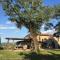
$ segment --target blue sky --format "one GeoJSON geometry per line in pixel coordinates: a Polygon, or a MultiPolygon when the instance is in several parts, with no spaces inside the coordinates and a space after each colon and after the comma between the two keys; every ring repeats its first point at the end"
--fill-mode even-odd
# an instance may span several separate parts
{"type": "MultiPolygon", "coordinates": [[[[6,15],[2,8],[1,4],[0,6],[0,35],[2,39],[2,43],[3,42],[7,41],[4,39],[7,37],[24,37],[27,33],[28,35],[28,30],[24,27],[23,26],[21,30],[16,27],[15,23],[11,23],[8,19],[10,17],[6,16],[6,15]]],[[[60,0],[44,0],[44,4],[47,6],[51,6],[55,5],[60,4],[60,0]]],[[[49,21],[53,23],[54,23],[54,26],[57,22],[55,18],[53,21],[49,21]]],[[[43,32],[45,32],[44,29],[43,32]]],[[[49,32],[51,32],[50,30],[49,32]]]]}

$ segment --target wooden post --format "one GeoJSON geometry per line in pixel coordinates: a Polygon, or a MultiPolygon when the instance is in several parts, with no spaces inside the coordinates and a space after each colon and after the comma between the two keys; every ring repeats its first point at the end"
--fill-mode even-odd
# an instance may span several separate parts
{"type": "Polygon", "coordinates": [[[13,42],[13,51],[15,47],[14,46],[14,39],[13,42]]]}
{"type": "Polygon", "coordinates": [[[13,39],[13,43],[14,45],[14,41],[13,39]]]}
{"type": "Polygon", "coordinates": [[[7,39],[7,47],[5,48],[9,49],[9,39],[7,39]]]}
{"type": "Polygon", "coordinates": [[[7,42],[9,45],[9,38],[7,42]]]}

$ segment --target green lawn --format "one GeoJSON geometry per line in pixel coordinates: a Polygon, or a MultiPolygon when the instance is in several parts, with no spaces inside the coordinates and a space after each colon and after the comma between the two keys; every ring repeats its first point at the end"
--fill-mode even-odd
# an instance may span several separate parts
{"type": "Polygon", "coordinates": [[[20,52],[8,51],[10,50],[6,51],[8,50],[0,50],[0,60],[21,60],[22,56],[19,55],[20,52]]]}
{"type": "Polygon", "coordinates": [[[40,50],[40,52],[38,54],[33,52],[32,53],[30,52],[25,51],[23,52],[17,51],[11,50],[13,51],[5,50],[0,50],[0,60],[26,60],[24,59],[29,60],[60,60],[60,50],[40,50]]]}

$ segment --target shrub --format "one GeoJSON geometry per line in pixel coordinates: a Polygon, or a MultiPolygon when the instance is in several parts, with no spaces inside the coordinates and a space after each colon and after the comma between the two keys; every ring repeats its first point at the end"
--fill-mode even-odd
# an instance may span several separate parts
{"type": "Polygon", "coordinates": [[[1,45],[0,48],[0,50],[3,50],[4,49],[1,45]]]}

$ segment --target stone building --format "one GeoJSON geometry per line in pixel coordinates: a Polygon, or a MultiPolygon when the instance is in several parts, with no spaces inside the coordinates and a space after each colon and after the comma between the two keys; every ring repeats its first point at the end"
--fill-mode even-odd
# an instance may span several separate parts
{"type": "MultiPolygon", "coordinates": [[[[40,46],[44,45],[45,46],[49,48],[59,48],[60,44],[60,36],[59,38],[50,34],[38,34],[37,37],[36,37],[38,41],[40,46]]],[[[25,36],[25,38],[29,38],[32,37],[28,34],[29,35],[25,36]]]]}

